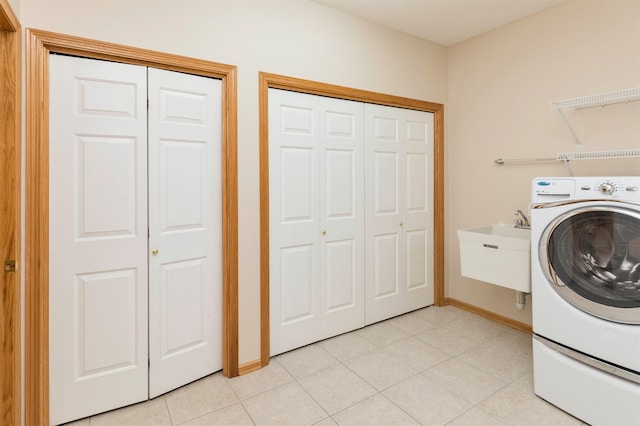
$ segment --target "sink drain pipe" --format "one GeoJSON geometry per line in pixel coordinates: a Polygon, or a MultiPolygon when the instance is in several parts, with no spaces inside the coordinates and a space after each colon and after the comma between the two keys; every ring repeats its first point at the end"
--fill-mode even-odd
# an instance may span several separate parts
{"type": "Polygon", "coordinates": [[[526,297],[528,293],[523,292],[519,291],[516,291],[516,307],[520,310],[524,310],[526,302],[526,297]]]}

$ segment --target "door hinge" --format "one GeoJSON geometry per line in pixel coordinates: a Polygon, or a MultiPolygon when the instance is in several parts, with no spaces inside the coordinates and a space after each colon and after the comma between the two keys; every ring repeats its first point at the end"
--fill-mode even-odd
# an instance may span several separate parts
{"type": "Polygon", "coordinates": [[[6,260],[4,263],[4,271],[7,272],[17,272],[19,267],[18,261],[16,260],[6,260]]]}

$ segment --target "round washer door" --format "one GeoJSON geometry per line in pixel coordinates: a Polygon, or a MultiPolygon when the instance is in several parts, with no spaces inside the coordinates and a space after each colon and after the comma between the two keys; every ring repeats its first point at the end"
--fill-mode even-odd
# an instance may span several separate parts
{"type": "Polygon", "coordinates": [[[590,206],[569,211],[561,215],[546,228],[540,241],[539,258],[546,276],[554,290],[568,302],[585,312],[603,319],[624,324],[640,324],[640,212],[617,206],[590,206]]]}

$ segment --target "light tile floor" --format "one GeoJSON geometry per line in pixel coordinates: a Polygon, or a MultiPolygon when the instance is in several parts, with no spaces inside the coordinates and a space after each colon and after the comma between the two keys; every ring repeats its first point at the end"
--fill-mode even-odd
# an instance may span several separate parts
{"type": "Polygon", "coordinates": [[[579,425],[584,424],[533,394],[531,336],[451,306],[426,308],[292,351],[272,358],[267,367],[246,375],[230,379],[216,373],[152,400],[71,423],[72,426],[219,425],[449,425],[453,426],[474,425],[579,425]]]}

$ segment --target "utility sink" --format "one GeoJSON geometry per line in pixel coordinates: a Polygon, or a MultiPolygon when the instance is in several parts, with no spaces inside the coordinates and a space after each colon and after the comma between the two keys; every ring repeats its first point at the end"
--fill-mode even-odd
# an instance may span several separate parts
{"type": "Polygon", "coordinates": [[[488,226],[461,230],[457,230],[460,247],[461,265],[461,272],[463,276],[487,282],[527,293],[531,292],[530,265],[530,229],[517,228],[512,225],[500,224],[495,224],[488,226]]]}

